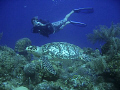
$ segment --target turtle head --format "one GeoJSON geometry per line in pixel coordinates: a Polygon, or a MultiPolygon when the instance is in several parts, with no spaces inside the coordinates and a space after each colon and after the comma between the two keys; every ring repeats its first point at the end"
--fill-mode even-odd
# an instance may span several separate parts
{"type": "Polygon", "coordinates": [[[42,53],[42,48],[38,46],[29,46],[25,48],[27,49],[26,50],[27,52],[32,54],[38,57],[40,57],[40,56],[42,53]]]}

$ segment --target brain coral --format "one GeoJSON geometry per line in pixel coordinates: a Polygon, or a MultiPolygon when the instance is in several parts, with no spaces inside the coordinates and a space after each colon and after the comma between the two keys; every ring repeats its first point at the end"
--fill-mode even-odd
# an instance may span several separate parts
{"type": "Polygon", "coordinates": [[[14,51],[15,49],[15,52],[24,52],[26,47],[31,45],[31,40],[27,38],[23,38],[21,39],[20,39],[16,42],[15,47],[14,51]]]}

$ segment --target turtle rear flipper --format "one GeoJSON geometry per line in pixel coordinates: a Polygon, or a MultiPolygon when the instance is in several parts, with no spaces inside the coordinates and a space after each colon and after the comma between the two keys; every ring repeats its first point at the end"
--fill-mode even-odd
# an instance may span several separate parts
{"type": "Polygon", "coordinates": [[[53,67],[49,60],[48,61],[48,57],[43,56],[41,57],[43,64],[44,69],[45,68],[51,73],[55,75],[56,73],[56,72],[53,67]]]}

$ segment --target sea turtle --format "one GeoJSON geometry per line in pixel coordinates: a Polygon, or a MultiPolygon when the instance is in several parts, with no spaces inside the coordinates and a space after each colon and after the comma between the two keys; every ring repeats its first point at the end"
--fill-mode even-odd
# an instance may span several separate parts
{"type": "Polygon", "coordinates": [[[47,43],[47,44],[40,46],[42,47],[36,46],[30,46],[26,48],[27,52],[31,53],[32,54],[37,57],[38,57],[42,60],[44,68],[45,66],[47,70],[53,74],[57,74],[56,73],[51,64],[49,61],[49,59],[65,59],[63,60],[68,59],[80,59],[83,53],[83,50],[79,47],[75,45],[69,43],[63,42],[54,42],[50,43],[47,43]]]}

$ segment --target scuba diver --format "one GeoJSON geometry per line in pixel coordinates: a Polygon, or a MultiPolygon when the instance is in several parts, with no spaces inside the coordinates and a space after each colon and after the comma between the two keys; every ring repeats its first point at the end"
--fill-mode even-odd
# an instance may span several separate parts
{"type": "Polygon", "coordinates": [[[50,23],[51,22],[40,19],[38,21],[38,16],[35,17],[31,19],[31,21],[33,25],[32,32],[35,33],[39,33],[44,36],[49,37],[50,34],[53,34],[63,29],[66,25],[71,24],[76,25],[81,27],[85,27],[86,25],[86,24],[81,22],[77,22],[69,20],[67,19],[72,15],[70,14],[77,13],[92,13],[93,12],[93,8],[78,8],[80,9],[75,9],[71,11],[71,12],[66,15],[64,19],[59,21],[50,23]]]}

